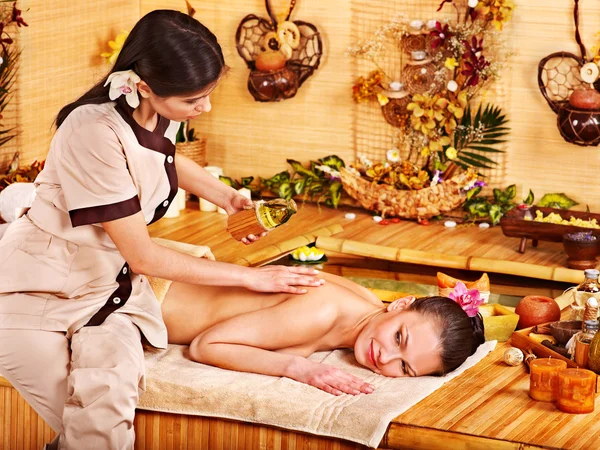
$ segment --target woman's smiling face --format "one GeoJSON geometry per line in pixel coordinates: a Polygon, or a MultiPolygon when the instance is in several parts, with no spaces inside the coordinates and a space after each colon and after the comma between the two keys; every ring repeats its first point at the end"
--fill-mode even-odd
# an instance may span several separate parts
{"type": "Polygon", "coordinates": [[[372,318],[365,326],[359,335],[354,346],[356,360],[362,365],[379,374],[390,377],[418,376],[429,375],[440,372],[442,368],[442,364],[439,346],[439,333],[437,324],[430,318],[419,312],[404,309],[415,299],[404,299],[397,300],[389,305],[386,311],[372,318]]]}

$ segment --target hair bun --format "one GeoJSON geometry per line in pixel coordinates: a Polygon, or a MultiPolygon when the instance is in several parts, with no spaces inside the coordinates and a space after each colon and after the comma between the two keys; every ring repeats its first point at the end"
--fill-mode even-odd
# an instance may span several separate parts
{"type": "Polygon", "coordinates": [[[480,313],[475,316],[470,318],[473,330],[473,342],[472,353],[474,353],[479,346],[485,342],[484,331],[484,324],[483,319],[480,313]]]}

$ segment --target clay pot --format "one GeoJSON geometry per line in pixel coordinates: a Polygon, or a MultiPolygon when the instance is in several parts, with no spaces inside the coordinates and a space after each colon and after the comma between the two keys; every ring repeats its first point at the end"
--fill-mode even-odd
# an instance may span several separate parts
{"type": "Polygon", "coordinates": [[[561,311],[559,306],[553,298],[542,296],[531,295],[525,297],[520,300],[515,309],[515,313],[519,316],[518,329],[526,328],[548,322],[551,322],[560,320],[561,311]]]}
{"type": "Polygon", "coordinates": [[[600,242],[596,236],[591,236],[591,240],[580,240],[574,239],[574,234],[565,234],[563,237],[563,247],[568,257],[567,262],[568,267],[573,269],[582,270],[597,267],[597,257],[600,248],[599,244],[600,242]]]}
{"type": "Polygon", "coordinates": [[[587,110],[575,108],[568,103],[564,103],[558,112],[558,127],[561,135],[567,142],[584,146],[594,146],[600,144],[600,110],[587,110]]]}
{"type": "Polygon", "coordinates": [[[255,70],[251,70],[248,81],[248,88],[250,92],[257,101],[266,102],[272,102],[287,99],[293,97],[297,92],[299,85],[299,80],[296,72],[286,66],[279,70],[268,72],[262,72],[255,70]]]}

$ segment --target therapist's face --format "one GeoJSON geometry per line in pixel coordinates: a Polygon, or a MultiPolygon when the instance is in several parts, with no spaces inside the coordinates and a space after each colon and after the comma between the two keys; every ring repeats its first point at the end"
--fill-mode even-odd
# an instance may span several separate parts
{"type": "Polygon", "coordinates": [[[181,122],[195,118],[203,113],[208,113],[211,109],[210,95],[214,88],[214,86],[206,90],[182,96],[160,97],[153,93],[145,83],[140,82],[138,89],[143,98],[147,100],[158,114],[170,120],[181,122]]]}

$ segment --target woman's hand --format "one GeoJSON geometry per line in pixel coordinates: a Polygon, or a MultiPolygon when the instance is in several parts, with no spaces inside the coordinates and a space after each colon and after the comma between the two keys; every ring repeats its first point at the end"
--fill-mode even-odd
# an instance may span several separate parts
{"type": "Polygon", "coordinates": [[[353,395],[365,394],[369,394],[373,392],[375,388],[368,383],[335,367],[320,363],[318,363],[305,359],[300,364],[296,373],[292,373],[290,377],[297,381],[305,383],[337,396],[345,393],[353,395]]]}
{"type": "MultiPolygon", "coordinates": [[[[228,203],[223,207],[229,216],[245,209],[250,209],[255,207],[252,201],[244,196],[236,192],[232,197],[228,203]]],[[[248,245],[254,242],[267,235],[267,231],[258,236],[251,234],[241,240],[244,244],[248,245]]]]}
{"type": "Polygon", "coordinates": [[[277,266],[276,265],[250,269],[251,271],[250,275],[245,277],[244,287],[250,290],[260,292],[284,292],[298,294],[305,294],[307,290],[297,286],[310,286],[317,287],[324,284],[324,280],[315,276],[320,272],[313,269],[302,267],[297,267],[277,266]]]}

